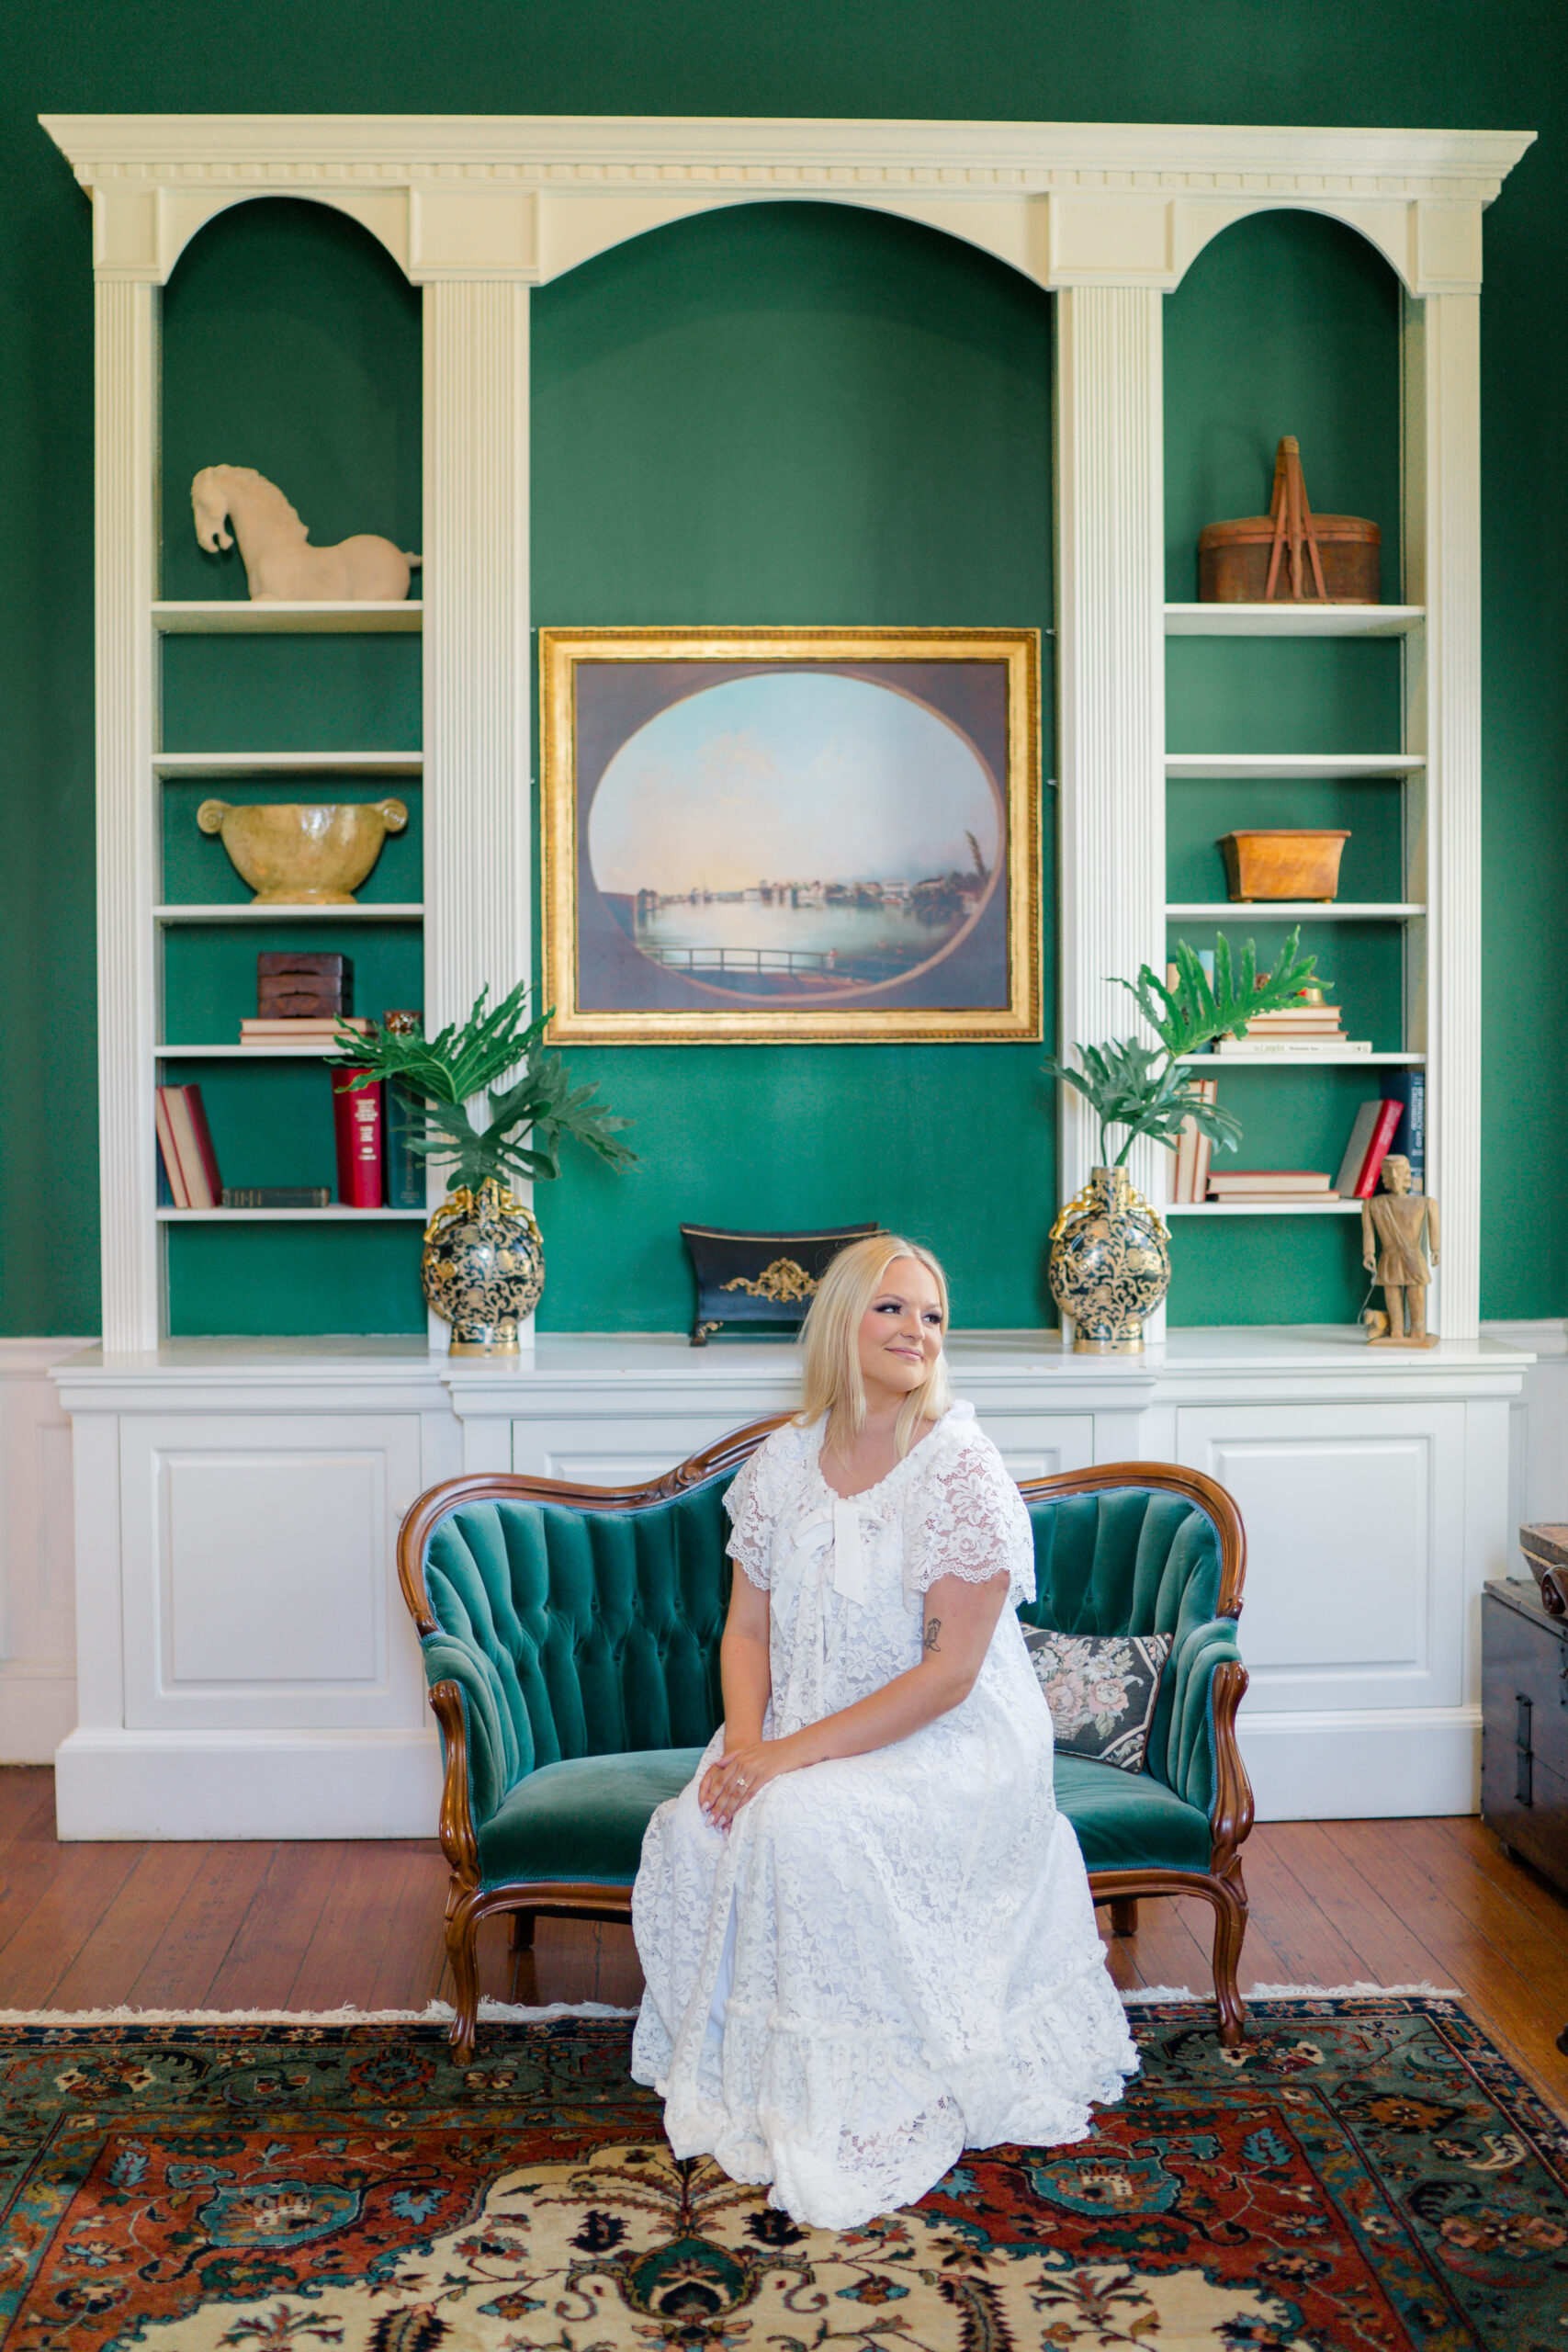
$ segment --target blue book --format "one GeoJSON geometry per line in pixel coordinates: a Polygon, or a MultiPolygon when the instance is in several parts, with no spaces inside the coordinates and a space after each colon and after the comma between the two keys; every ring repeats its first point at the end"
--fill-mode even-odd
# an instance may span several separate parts
{"type": "Polygon", "coordinates": [[[426,1204],[426,1178],[423,1159],[409,1148],[408,1134],[420,1116],[394,1082],[385,1086],[386,1149],[385,1180],[387,1206],[397,1208],[423,1208],[426,1204]]]}
{"type": "Polygon", "coordinates": [[[1403,1114],[1390,1147],[1391,1151],[1410,1160],[1413,1192],[1421,1193],[1425,1190],[1426,1135],[1426,1074],[1423,1069],[1405,1069],[1388,1074],[1383,1089],[1384,1101],[1400,1101],[1403,1114]]]}

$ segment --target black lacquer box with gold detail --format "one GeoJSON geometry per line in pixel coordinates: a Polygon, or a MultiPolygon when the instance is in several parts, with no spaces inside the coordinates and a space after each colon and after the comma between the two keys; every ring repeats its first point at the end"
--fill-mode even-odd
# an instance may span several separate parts
{"type": "Polygon", "coordinates": [[[792,1338],[797,1333],[829,1262],[849,1243],[885,1229],[875,1223],[808,1232],[750,1233],[721,1230],[683,1224],[680,1228],[690,1253],[696,1280],[696,1305],[691,1344],[704,1346],[716,1335],[751,1339],[792,1338]]]}

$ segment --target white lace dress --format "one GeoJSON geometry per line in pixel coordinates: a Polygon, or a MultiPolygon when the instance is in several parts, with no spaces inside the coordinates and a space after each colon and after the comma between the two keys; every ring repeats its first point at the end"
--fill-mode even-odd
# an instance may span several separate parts
{"type": "MultiPolygon", "coordinates": [[[[772,2200],[802,2223],[847,2229],[920,2196],[970,2144],[1069,2143],[1088,2135],[1089,2103],[1115,2101],[1138,2062],[1104,1960],[1076,1836],[1055,1808],[1051,1719],[1011,1606],[1005,1607],[969,1697],[909,1737],[863,1756],[824,1761],[775,1780],[740,1809],[728,1836],[705,1821],[696,1797],[702,1771],[724,1748],[720,1731],[689,1787],[652,1816],[633,1894],[633,1928],[648,1985],[634,2036],[632,2074],[665,2098],[665,2127],[677,2157],[710,2154],[735,2179],[772,2183],[772,2200]]],[[[763,1736],[784,1736],[874,1691],[919,1661],[923,1592],[943,1574],[978,1582],[1007,1567],[1013,1602],[1033,1596],[1032,1544],[1021,1495],[967,1405],[959,1404],[880,1484],[849,1502],[834,1497],[819,1471],[820,1428],[775,1430],[729,1488],[732,1555],[769,1597],[772,1691],[763,1736]]]]}

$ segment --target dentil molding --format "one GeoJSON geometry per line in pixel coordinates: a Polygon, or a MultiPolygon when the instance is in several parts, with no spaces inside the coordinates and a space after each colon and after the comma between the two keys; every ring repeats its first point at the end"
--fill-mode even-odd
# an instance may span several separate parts
{"type": "Polygon", "coordinates": [[[1170,290],[1205,244],[1231,222],[1258,209],[1299,206],[1345,220],[1382,251],[1413,294],[1475,290],[1481,281],[1481,212],[1535,137],[1527,132],[772,119],[570,117],[51,115],[39,119],[95,200],[95,265],[98,277],[164,283],[192,234],[229,205],[268,192],[310,197],[348,212],[378,237],[414,282],[487,278],[541,284],[629,237],[690,214],[739,202],[786,198],[845,202],[901,214],[979,245],[1048,288],[1110,284],[1170,290]]]}

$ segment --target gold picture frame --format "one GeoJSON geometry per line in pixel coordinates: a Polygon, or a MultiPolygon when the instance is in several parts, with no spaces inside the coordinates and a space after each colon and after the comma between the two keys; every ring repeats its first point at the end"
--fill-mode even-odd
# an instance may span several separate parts
{"type": "Polygon", "coordinates": [[[543,982],[555,1042],[579,1044],[1032,1041],[1041,1038],[1040,633],[1033,628],[546,628],[540,631],[543,982]]]}

